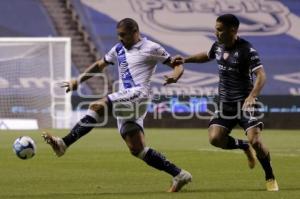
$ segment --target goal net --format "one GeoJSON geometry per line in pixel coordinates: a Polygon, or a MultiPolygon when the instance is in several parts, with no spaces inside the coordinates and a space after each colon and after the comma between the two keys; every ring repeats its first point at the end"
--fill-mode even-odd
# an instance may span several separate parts
{"type": "Polygon", "coordinates": [[[21,125],[28,120],[32,121],[36,121],[38,128],[68,128],[70,124],[71,107],[70,94],[65,94],[64,89],[60,88],[56,83],[71,79],[71,49],[70,38],[0,38],[0,129],[12,129],[21,125]],[[10,124],[13,120],[13,125],[10,124]]]}

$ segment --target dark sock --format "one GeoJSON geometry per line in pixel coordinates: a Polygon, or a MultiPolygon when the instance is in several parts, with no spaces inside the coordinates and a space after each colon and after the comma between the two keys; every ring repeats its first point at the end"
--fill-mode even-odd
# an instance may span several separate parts
{"type": "Polygon", "coordinates": [[[228,136],[228,140],[227,144],[226,149],[242,149],[244,150],[249,148],[249,146],[248,141],[239,139],[236,139],[230,136],[228,136]]]}
{"type": "Polygon", "coordinates": [[[270,153],[268,153],[267,156],[266,156],[262,158],[257,156],[257,158],[262,166],[265,173],[265,179],[267,180],[271,179],[275,179],[275,176],[274,176],[270,161],[270,153]]]}
{"type": "Polygon", "coordinates": [[[74,126],[70,133],[63,138],[62,138],[67,147],[68,146],[69,146],[75,142],[81,137],[90,132],[94,127],[93,123],[94,125],[96,122],[96,120],[92,117],[88,115],[86,115],[74,126]]]}
{"type": "Polygon", "coordinates": [[[166,159],[162,154],[158,152],[153,149],[149,148],[149,149],[145,155],[145,156],[143,159],[147,164],[159,170],[162,170],[168,173],[174,177],[178,175],[180,173],[181,169],[166,159]]]}

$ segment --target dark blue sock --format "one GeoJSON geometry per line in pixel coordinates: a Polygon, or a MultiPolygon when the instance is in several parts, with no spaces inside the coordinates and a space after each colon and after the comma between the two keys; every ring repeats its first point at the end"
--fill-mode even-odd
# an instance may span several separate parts
{"type": "Polygon", "coordinates": [[[96,120],[92,117],[88,115],[86,115],[74,126],[70,133],[63,138],[62,138],[64,142],[67,146],[69,146],[75,142],[81,137],[88,133],[89,132],[94,128],[94,124],[96,124],[96,120]]]}
{"type": "Polygon", "coordinates": [[[226,149],[248,149],[249,147],[249,142],[245,140],[237,139],[232,138],[234,137],[228,136],[228,140],[227,144],[226,149]]]}
{"type": "Polygon", "coordinates": [[[144,158],[143,159],[147,164],[159,170],[162,170],[168,173],[174,177],[180,173],[181,169],[166,159],[162,154],[158,152],[153,149],[149,148],[144,158]]]}
{"type": "Polygon", "coordinates": [[[257,158],[262,166],[265,173],[265,179],[267,180],[271,179],[275,179],[275,176],[274,176],[270,161],[270,153],[268,153],[268,155],[264,157],[258,157],[257,155],[257,158]]]}

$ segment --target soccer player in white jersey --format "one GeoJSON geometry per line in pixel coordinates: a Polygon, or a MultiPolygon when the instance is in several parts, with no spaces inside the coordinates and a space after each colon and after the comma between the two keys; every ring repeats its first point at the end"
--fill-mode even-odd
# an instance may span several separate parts
{"type": "Polygon", "coordinates": [[[139,28],[137,22],[130,18],[126,18],[118,22],[117,27],[117,32],[120,43],[116,44],[101,60],[94,63],[82,74],[78,78],[68,82],[64,82],[67,92],[76,90],[79,84],[90,78],[90,73],[99,73],[107,66],[113,64],[118,67],[119,73],[119,91],[112,93],[101,99],[90,104],[87,114],[81,119],[65,137],[61,138],[45,132],[43,136],[45,140],[52,148],[58,157],[63,156],[68,147],[93,129],[93,125],[97,123],[107,112],[106,110],[112,111],[113,114],[117,116],[118,128],[132,155],[142,160],[156,169],[164,171],[173,176],[172,184],[167,192],[178,192],[183,186],[191,181],[192,177],[190,173],[178,167],[165,158],[160,152],[146,146],[145,141],[143,123],[147,110],[147,103],[150,99],[150,91],[151,93],[150,83],[151,77],[155,71],[156,65],[159,61],[173,68],[173,72],[170,76],[166,76],[165,84],[176,83],[183,73],[183,65],[172,65],[169,53],[160,45],[140,36],[139,28]],[[133,111],[128,113],[129,108],[133,111]],[[121,111],[126,109],[128,111],[121,111]]]}

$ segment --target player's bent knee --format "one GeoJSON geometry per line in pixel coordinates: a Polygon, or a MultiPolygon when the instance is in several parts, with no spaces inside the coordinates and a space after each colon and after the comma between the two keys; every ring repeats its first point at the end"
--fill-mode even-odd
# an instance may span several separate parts
{"type": "Polygon", "coordinates": [[[250,145],[255,149],[259,149],[261,146],[262,145],[259,139],[254,139],[256,138],[249,140],[250,145]]]}
{"type": "Polygon", "coordinates": [[[138,156],[141,151],[141,150],[130,149],[131,156],[132,155],[136,157],[138,157],[138,156]]]}
{"type": "Polygon", "coordinates": [[[219,147],[220,147],[220,140],[216,137],[209,137],[209,143],[214,146],[219,147]]]}
{"type": "Polygon", "coordinates": [[[218,136],[215,134],[214,135],[210,134],[209,137],[209,143],[214,146],[217,147],[222,147],[223,146],[222,143],[222,139],[218,136]]]}
{"type": "Polygon", "coordinates": [[[208,133],[209,143],[212,145],[216,147],[223,148],[225,147],[226,143],[224,143],[224,136],[227,136],[227,129],[224,128],[219,126],[211,125],[209,128],[209,135],[208,133]]]}
{"type": "Polygon", "coordinates": [[[132,137],[132,136],[137,134],[138,133],[143,132],[143,130],[139,125],[134,122],[127,122],[123,124],[120,130],[121,135],[124,140],[126,136],[128,136],[132,137]]]}
{"type": "Polygon", "coordinates": [[[95,101],[97,102],[93,102],[89,105],[89,109],[90,109],[96,112],[101,115],[102,114],[104,113],[105,109],[109,108],[107,107],[107,103],[104,102],[106,101],[95,101]]]}
{"type": "Polygon", "coordinates": [[[209,142],[211,145],[215,145],[216,139],[213,137],[209,136],[209,142]]]}

